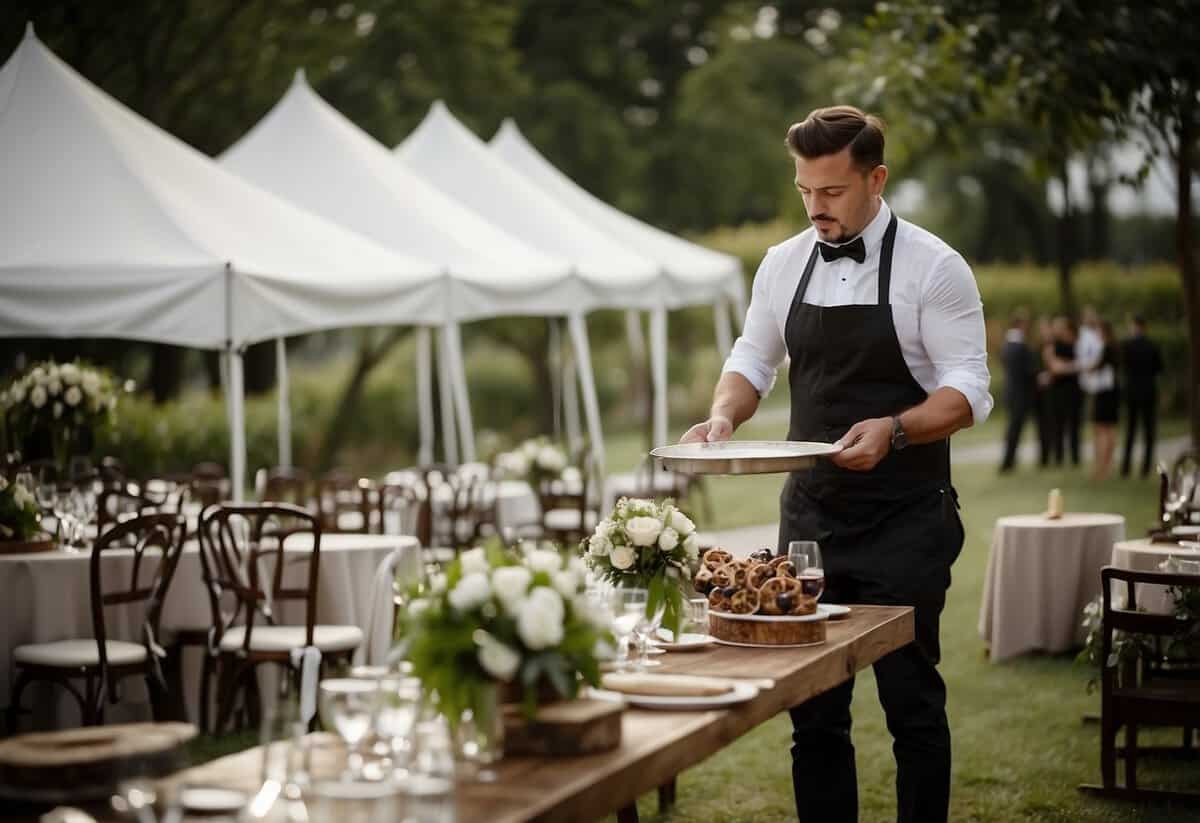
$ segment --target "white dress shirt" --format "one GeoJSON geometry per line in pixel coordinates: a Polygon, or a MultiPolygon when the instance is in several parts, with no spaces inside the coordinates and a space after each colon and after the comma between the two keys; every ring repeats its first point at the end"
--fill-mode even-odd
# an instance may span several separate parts
{"type": "MultiPolygon", "coordinates": [[[[969,401],[975,424],[985,421],[992,410],[982,301],[972,271],[961,255],[931,233],[902,219],[898,221],[893,257],[889,300],[903,358],[916,382],[929,394],[942,387],[956,388],[969,401]]],[[[744,328],[722,370],[742,373],[763,397],[771,390],[778,367],[786,355],[785,327],[793,298],[817,237],[812,227],[769,249],[756,274],[744,328]]],[[[862,265],[847,257],[827,263],[818,256],[803,302],[816,306],[875,305],[878,301],[878,273],[882,239],[891,216],[890,208],[883,202],[877,214],[862,233],[867,255],[862,265]]]]}

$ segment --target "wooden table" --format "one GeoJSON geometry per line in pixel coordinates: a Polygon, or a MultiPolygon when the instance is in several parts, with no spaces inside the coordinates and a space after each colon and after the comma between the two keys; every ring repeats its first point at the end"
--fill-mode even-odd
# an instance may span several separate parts
{"type": "MultiPolygon", "coordinates": [[[[580,821],[596,819],[633,806],[640,795],[653,791],[775,715],[847,680],[853,674],[915,639],[913,611],[910,607],[855,606],[848,619],[829,622],[827,643],[809,648],[756,649],[715,646],[699,652],[670,653],[659,658],[665,664],[657,671],[774,680],[773,687],[762,689],[754,700],[725,709],[705,711],[652,711],[629,709],[624,713],[622,746],[610,752],[574,758],[508,757],[498,763],[499,781],[489,784],[459,783],[457,795],[459,821],[580,821]]],[[[262,750],[253,748],[180,773],[175,778],[187,782],[235,786],[253,792],[259,785],[262,750]]]]}

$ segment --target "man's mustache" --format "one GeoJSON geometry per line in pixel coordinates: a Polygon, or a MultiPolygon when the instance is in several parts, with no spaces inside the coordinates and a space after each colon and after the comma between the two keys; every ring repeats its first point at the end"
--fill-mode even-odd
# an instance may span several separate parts
{"type": "Polygon", "coordinates": [[[836,222],[835,218],[829,215],[823,214],[819,214],[814,216],[810,216],[810,221],[823,220],[832,221],[836,222]]]}

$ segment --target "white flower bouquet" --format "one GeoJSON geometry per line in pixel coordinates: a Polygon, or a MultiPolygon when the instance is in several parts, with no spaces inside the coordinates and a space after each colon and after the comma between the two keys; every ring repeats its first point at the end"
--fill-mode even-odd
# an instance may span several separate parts
{"type": "Polygon", "coordinates": [[[617,586],[634,585],[648,589],[647,614],[655,614],[660,603],[664,604],[662,625],[673,633],[678,633],[683,614],[684,594],[699,563],[699,550],[695,523],[669,499],[659,503],[649,499],[621,498],[610,515],[598,523],[593,534],[581,544],[587,563],[599,576],[617,586]]]}
{"type": "Polygon", "coordinates": [[[68,456],[81,447],[79,439],[83,432],[94,434],[96,430],[112,421],[117,404],[118,390],[112,375],[107,371],[77,360],[60,364],[54,361],[38,362],[0,391],[0,408],[4,413],[6,424],[28,459],[30,442],[34,438],[46,436],[57,463],[62,467],[68,456]]]}
{"type": "Polygon", "coordinates": [[[10,483],[0,474],[0,540],[17,541],[29,541],[39,532],[39,507],[33,494],[23,486],[17,483],[10,483]]]}
{"type": "Polygon", "coordinates": [[[569,484],[579,481],[579,468],[572,465],[565,451],[545,437],[536,437],[525,441],[513,450],[499,453],[494,460],[494,466],[497,476],[501,479],[526,481],[536,490],[545,482],[560,479],[569,484]]]}
{"type": "Polygon", "coordinates": [[[497,544],[464,551],[427,590],[415,590],[399,631],[400,654],[408,658],[427,691],[437,692],[439,709],[453,725],[466,709],[476,710],[484,701],[483,690],[505,683],[521,695],[527,717],[535,712],[539,694],[548,688],[565,700],[577,696],[581,681],[597,687],[600,678],[599,659],[611,655],[613,640],[607,615],[586,597],[586,569],[580,557],[565,558],[554,549],[536,549],[516,558],[497,544]]]}

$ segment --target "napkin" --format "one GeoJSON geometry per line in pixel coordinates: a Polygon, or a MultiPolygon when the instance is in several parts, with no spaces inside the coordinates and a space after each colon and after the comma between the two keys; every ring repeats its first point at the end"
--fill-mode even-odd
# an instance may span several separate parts
{"type": "Polygon", "coordinates": [[[726,680],[714,678],[683,675],[671,675],[610,673],[602,677],[602,688],[626,694],[681,697],[705,697],[725,694],[733,690],[733,684],[726,680]]]}

